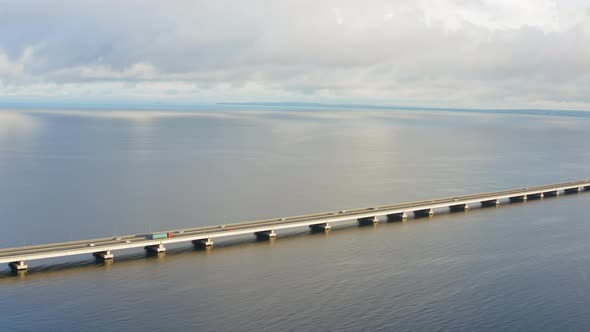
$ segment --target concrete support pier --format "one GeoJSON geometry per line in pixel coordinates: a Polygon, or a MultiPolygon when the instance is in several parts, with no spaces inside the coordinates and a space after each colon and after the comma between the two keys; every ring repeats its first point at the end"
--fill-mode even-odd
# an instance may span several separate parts
{"type": "Polygon", "coordinates": [[[371,225],[379,223],[379,219],[375,216],[373,217],[359,218],[357,222],[361,225],[371,225]]]}
{"type": "Polygon", "coordinates": [[[28,268],[24,261],[16,261],[18,262],[13,262],[9,263],[10,268],[14,271],[16,272],[21,271],[26,271],[28,268]]]}
{"type": "Polygon", "coordinates": [[[99,261],[113,260],[114,256],[109,249],[108,251],[99,252],[93,253],[93,256],[99,261]]]}
{"type": "Polygon", "coordinates": [[[548,191],[544,192],[544,197],[554,197],[559,196],[560,192],[556,190],[554,191],[548,191]]]}
{"type": "Polygon", "coordinates": [[[482,207],[495,207],[500,205],[500,200],[498,199],[494,199],[492,200],[482,201],[481,203],[482,207]]]}
{"type": "Polygon", "coordinates": [[[518,202],[523,202],[528,200],[527,195],[521,195],[519,196],[514,196],[509,198],[509,199],[511,203],[518,202]]]}
{"type": "Polygon", "coordinates": [[[467,204],[461,204],[457,205],[451,205],[450,207],[450,211],[453,212],[463,212],[468,210],[469,209],[469,205],[467,204]]]}
{"type": "Polygon", "coordinates": [[[154,254],[158,254],[166,252],[166,248],[164,247],[162,243],[158,244],[160,245],[148,246],[144,247],[145,250],[149,253],[154,254]]]}
{"type": "Polygon", "coordinates": [[[192,242],[195,247],[209,247],[214,245],[214,242],[209,238],[206,239],[194,240],[192,242]]]}
{"type": "Polygon", "coordinates": [[[539,193],[536,193],[527,195],[527,198],[530,200],[542,199],[545,196],[543,192],[539,193]]]}
{"type": "Polygon", "coordinates": [[[331,229],[331,225],[327,223],[323,223],[321,224],[317,224],[311,225],[309,226],[312,232],[322,232],[327,231],[331,229]]]}
{"type": "Polygon", "coordinates": [[[577,188],[569,188],[564,190],[564,193],[567,194],[573,194],[578,193],[582,190],[581,189],[580,187],[575,187],[577,188]]]}
{"type": "Polygon", "coordinates": [[[424,209],[422,210],[418,210],[414,211],[414,214],[416,218],[431,217],[434,213],[433,209],[424,209]]]}
{"type": "Polygon", "coordinates": [[[270,231],[266,231],[256,232],[255,235],[258,241],[259,240],[268,240],[276,237],[276,232],[275,234],[274,230],[268,230],[270,231]]]}
{"type": "Polygon", "coordinates": [[[406,212],[401,212],[403,213],[399,213],[391,214],[387,215],[387,221],[391,222],[394,221],[402,221],[407,220],[407,216],[408,217],[406,212]]]}

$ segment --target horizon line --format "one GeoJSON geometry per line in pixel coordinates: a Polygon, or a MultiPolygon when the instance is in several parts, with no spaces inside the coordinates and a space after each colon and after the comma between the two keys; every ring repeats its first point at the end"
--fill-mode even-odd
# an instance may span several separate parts
{"type": "MultiPolygon", "coordinates": [[[[545,108],[496,108],[444,107],[422,106],[347,103],[296,102],[291,101],[279,102],[260,101],[238,102],[180,102],[172,103],[160,101],[146,102],[126,102],[122,101],[104,102],[94,102],[90,101],[84,102],[15,102],[0,102],[0,110],[43,110],[68,109],[91,110],[122,110],[183,111],[198,110],[203,111],[212,106],[240,106],[245,107],[249,106],[268,107],[301,107],[331,109],[362,110],[423,111],[480,113],[526,115],[581,117],[586,118],[590,117],[590,110],[555,109],[545,108]]],[[[313,111],[302,109],[298,111],[313,111]]]]}

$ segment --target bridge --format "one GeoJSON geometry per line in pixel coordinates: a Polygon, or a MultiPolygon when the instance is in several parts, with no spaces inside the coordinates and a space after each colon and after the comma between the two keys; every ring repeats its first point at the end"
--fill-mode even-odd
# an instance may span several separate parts
{"type": "Polygon", "coordinates": [[[310,227],[312,231],[328,231],[333,224],[355,220],[362,225],[378,223],[382,219],[389,221],[399,221],[407,219],[412,213],[415,218],[430,217],[438,210],[448,209],[452,212],[468,210],[470,206],[478,205],[485,207],[497,206],[504,202],[522,202],[528,200],[581,192],[590,190],[590,179],[578,181],[515,189],[438,199],[331,212],[220,225],[165,231],[161,232],[55,243],[0,249],[0,263],[8,263],[13,271],[23,271],[28,269],[26,261],[86,254],[92,254],[98,261],[113,260],[115,250],[142,248],[151,253],[164,253],[166,244],[185,242],[190,242],[199,247],[213,246],[213,239],[246,234],[254,234],[259,241],[276,237],[276,231],[300,227],[310,227]]]}

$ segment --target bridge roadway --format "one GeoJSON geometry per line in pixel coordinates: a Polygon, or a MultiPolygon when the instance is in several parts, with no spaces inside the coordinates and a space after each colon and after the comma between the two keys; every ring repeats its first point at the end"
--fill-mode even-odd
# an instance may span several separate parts
{"type": "Polygon", "coordinates": [[[578,181],[515,189],[438,199],[356,209],[254,221],[223,225],[208,226],[179,230],[165,231],[147,234],[127,235],[114,237],[46,244],[0,249],[0,263],[8,263],[13,270],[19,271],[28,269],[24,261],[84,254],[92,254],[99,260],[113,259],[112,251],[142,247],[156,253],[165,252],[165,244],[191,241],[197,246],[209,246],[214,243],[211,239],[246,234],[254,234],[261,239],[274,238],[276,230],[308,226],[316,230],[329,230],[332,224],[356,219],[362,224],[370,224],[378,222],[380,217],[386,216],[389,221],[406,219],[409,212],[418,217],[431,216],[435,209],[449,208],[453,211],[463,211],[468,209],[470,204],[482,204],[483,207],[500,205],[501,200],[509,200],[515,202],[541,198],[545,196],[556,196],[562,193],[574,193],[590,189],[590,179],[578,181]],[[152,240],[150,234],[172,233],[172,237],[152,240]]]}

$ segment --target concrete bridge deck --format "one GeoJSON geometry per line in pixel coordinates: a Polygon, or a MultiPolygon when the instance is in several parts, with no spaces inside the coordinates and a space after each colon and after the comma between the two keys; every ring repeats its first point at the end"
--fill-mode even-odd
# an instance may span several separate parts
{"type": "Polygon", "coordinates": [[[208,226],[178,230],[173,230],[144,234],[126,235],[122,236],[28,246],[13,248],[0,249],[0,263],[8,263],[12,269],[18,271],[27,269],[26,261],[84,254],[92,254],[99,260],[113,259],[113,251],[124,249],[141,248],[157,253],[165,252],[165,244],[191,241],[197,246],[213,246],[213,239],[217,238],[247,234],[253,234],[260,239],[272,238],[277,235],[274,231],[297,227],[308,226],[314,230],[327,230],[334,224],[356,219],[361,224],[370,224],[378,222],[379,218],[386,217],[388,221],[403,220],[411,213],[416,217],[432,216],[436,209],[448,208],[452,211],[464,211],[474,204],[480,204],[484,207],[498,205],[504,200],[515,202],[542,198],[546,196],[556,196],[562,193],[575,193],[590,189],[590,179],[578,181],[515,189],[438,199],[356,209],[254,221],[223,225],[208,226]],[[150,234],[171,233],[172,237],[151,240],[150,234]]]}

